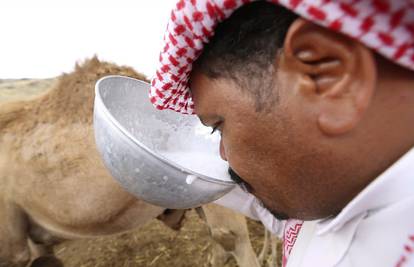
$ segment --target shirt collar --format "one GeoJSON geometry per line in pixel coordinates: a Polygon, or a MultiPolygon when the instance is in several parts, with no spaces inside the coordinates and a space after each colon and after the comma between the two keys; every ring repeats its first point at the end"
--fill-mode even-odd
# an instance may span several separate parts
{"type": "Polygon", "coordinates": [[[378,177],[374,180],[365,188],[335,217],[331,219],[321,221],[318,223],[317,234],[322,235],[329,232],[339,230],[347,222],[360,214],[383,207],[387,206],[398,201],[414,195],[414,148],[413,148],[408,152],[378,177]]]}

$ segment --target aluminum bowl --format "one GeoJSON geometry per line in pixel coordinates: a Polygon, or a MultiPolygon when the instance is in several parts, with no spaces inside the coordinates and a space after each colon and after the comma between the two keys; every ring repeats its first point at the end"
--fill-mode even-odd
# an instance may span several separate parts
{"type": "MultiPolygon", "coordinates": [[[[98,150],[106,167],[123,188],[137,197],[149,203],[168,208],[180,209],[195,207],[214,201],[233,189],[236,184],[227,178],[221,179],[211,177],[180,165],[172,159],[164,156],[162,151],[183,151],[201,153],[218,157],[219,138],[206,134],[209,129],[201,124],[196,116],[184,115],[169,110],[159,111],[153,107],[148,98],[149,84],[132,78],[120,76],[106,76],[97,82],[95,88],[94,121],[95,138],[98,150]]],[[[225,171],[227,176],[227,166],[225,171]]]]}

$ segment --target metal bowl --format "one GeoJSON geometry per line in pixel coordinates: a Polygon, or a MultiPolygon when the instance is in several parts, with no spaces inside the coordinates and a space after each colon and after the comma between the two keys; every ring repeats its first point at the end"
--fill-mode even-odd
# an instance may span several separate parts
{"type": "MultiPolygon", "coordinates": [[[[219,137],[210,135],[209,128],[202,125],[196,116],[184,115],[169,110],[159,111],[153,107],[148,98],[149,84],[132,78],[120,76],[106,76],[97,82],[95,88],[94,123],[95,136],[97,147],[107,168],[115,179],[120,183],[123,188],[137,197],[149,203],[168,208],[180,209],[195,207],[214,201],[233,189],[236,184],[227,177],[210,177],[203,173],[192,170],[191,166],[184,167],[175,161],[174,157],[165,157],[163,151],[170,151],[202,154],[219,158],[219,137]]],[[[213,168],[223,168],[223,175],[227,175],[227,166],[213,166],[213,168]]],[[[210,164],[205,161],[200,164],[210,164]]]]}

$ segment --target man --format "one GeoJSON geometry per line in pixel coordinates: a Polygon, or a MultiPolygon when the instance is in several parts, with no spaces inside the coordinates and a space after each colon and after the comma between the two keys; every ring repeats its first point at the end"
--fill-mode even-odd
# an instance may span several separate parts
{"type": "Polygon", "coordinates": [[[229,162],[231,177],[257,199],[241,192],[234,192],[219,202],[261,219],[269,229],[277,231],[274,218],[287,221],[284,227],[284,266],[414,266],[414,143],[414,3],[408,0],[390,1],[371,0],[351,1],[280,0],[273,3],[225,0],[178,1],[172,13],[165,38],[165,46],[160,55],[160,66],[152,83],[150,99],[158,109],[166,108],[189,114],[195,113],[205,125],[221,132],[221,157],[229,162]],[[241,208],[231,201],[240,196],[251,208],[241,208]]]}

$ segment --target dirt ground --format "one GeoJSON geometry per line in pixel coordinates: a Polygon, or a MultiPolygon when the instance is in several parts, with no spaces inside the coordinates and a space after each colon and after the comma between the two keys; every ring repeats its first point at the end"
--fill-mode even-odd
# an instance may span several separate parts
{"type": "MultiPolygon", "coordinates": [[[[135,266],[140,267],[148,266],[159,267],[173,266],[176,267],[200,267],[209,266],[209,259],[211,256],[212,241],[210,237],[207,225],[199,218],[195,211],[191,211],[187,213],[183,227],[178,231],[174,231],[167,227],[157,220],[152,221],[146,225],[134,231],[114,236],[85,240],[68,241],[58,246],[55,251],[58,257],[63,260],[65,267],[131,267],[135,266]]],[[[257,255],[262,248],[264,231],[263,227],[260,223],[249,220],[249,227],[251,239],[257,255]]],[[[231,257],[224,267],[236,267],[237,265],[234,259],[231,257]]],[[[270,261],[270,254],[268,257],[270,261]]]]}
{"type": "MultiPolygon", "coordinates": [[[[209,266],[209,259],[211,255],[212,242],[207,225],[199,217],[194,210],[187,212],[183,227],[178,231],[171,230],[156,219],[138,229],[117,235],[90,239],[67,241],[55,247],[55,253],[62,260],[66,267],[122,267],[143,266],[163,267],[167,266],[180,267],[198,267],[209,266]]],[[[0,104],[5,102],[18,100],[29,99],[37,94],[45,92],[55,84],[57,78],[39,80],[24,79],[16,80],[0,80],[0,104]]],[[[264,230],[262,224],[248,219],[250,234],[253,246],[257,254],[262,250],[264,235],[264,230]]],[[[238,266],[232,257],[224,267],[238,266]]]]}

